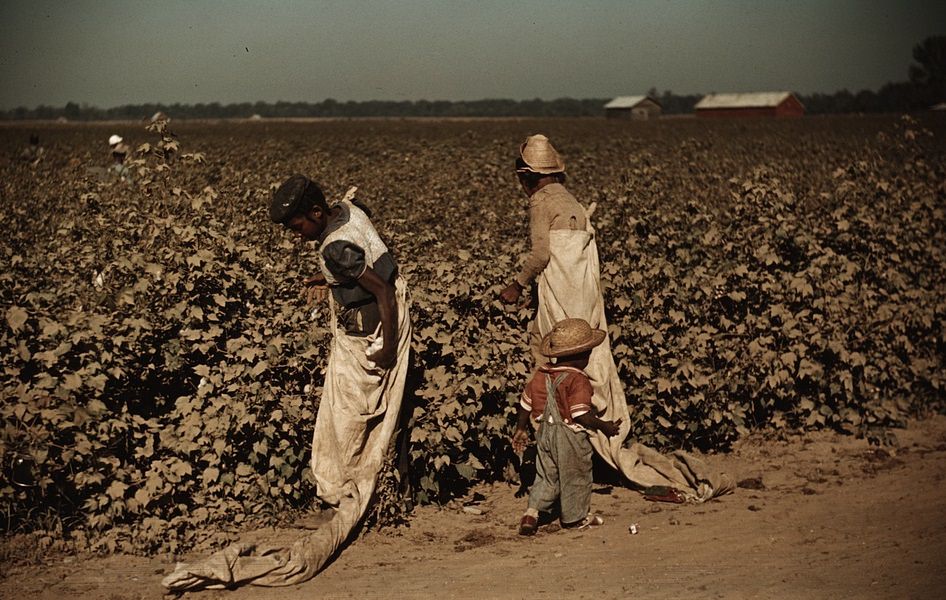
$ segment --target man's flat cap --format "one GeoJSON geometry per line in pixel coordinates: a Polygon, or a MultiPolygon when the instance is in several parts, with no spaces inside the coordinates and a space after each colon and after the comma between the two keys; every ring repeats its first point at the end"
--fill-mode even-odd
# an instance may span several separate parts
{"type": "Polygon", "coordinates": [[[303,207],[303,196],[309,181],[304,175],[296,174],[287,179],[276,191],[273,196],[270,208],[270,214],[271,220],[275,223],[284,223],[295,214],[301,211],[303,207]]]}

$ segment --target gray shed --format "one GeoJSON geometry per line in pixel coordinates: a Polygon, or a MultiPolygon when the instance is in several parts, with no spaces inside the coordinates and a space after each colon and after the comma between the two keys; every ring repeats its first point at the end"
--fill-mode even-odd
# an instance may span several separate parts
{"type": "Polygon", "coordinates": [[[647,96],[641,95],[639,96],[624,96],[615,98],[609,102],[604,106],[606,117],[611,118],[639,120],[647,120],[656,118],[660,116],[662,112],[662,107],[656,100],[647,96]]]}

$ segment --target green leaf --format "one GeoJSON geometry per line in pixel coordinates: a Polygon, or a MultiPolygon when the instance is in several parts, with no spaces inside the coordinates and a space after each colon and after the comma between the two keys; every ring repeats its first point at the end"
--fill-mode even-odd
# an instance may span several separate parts
{"type": "Polygon", "coordinates": [[[18,333],[25,324],[28,316],[26,311],[17,306],[11,306],[6,312],[6,319],[9,326],[14,333],[18,333]]]}
{"type": "Polygon", "coordinates": [[[98,417],[102,415],[107,412],[107,408],[104,403],[97,399],[92,399],[86,404],[86,409],[90,415],[94,417],[98,417]]]}
{"type": "Polygon", "coordinates": [[[203,471],[202,476],[202,480],[205,485],[208,485],[217,481],[219,477],[219,469],[212,467],[208,467],[203,471]]]}
{"type": "Polygon", "coordinates": [[[146,487],[142,486],[134,493],[134,498],[141,508],[146,508],[151,499],[151,495],[146,487]]]}
{"type": "Polygon", "coordinates": [[[62,384],[65,389],[69,391],[75,391],[81,388],[82,384],[82,378],[78,374],[74,373],[70,373],[65,375],[62,379],[62,384]]]}
{"type": "Polygon", "coordinates": [[[470,480],[474,479],[476,475],[476,471],[471,465],[467,464],[457,464],[455,467],[459,475],[465,479],[470,480]]]}
{"type": "Polygon", "coordinates": [[[124,497],[124,494],[127,488],[127,485],[115,479],[108,487],[106,491],[107,495],[113,499],[119,499],[124,497]]]}

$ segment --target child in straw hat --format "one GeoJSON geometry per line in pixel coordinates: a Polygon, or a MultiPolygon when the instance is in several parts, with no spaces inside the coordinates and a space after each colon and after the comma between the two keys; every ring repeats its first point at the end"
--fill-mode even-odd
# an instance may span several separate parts
{"type": "Polygon", "coordinates": [[[522,452],[528,443],[527,423],[531,420],[537,429],[536,479],[530,491],[528,507],[520,522],[519,534],[532,535],[537,531],[539,513],[549,513],[558,503],[562,526],[568,528],[602,524],[601,518],[590,514],[590,503],[592,487],[592,449],[588,430],[598,430],[610,437],[618,434],[621,422],[600,420],[593,412],[591,382],[583,369],[587,367],[592,349],[602,343],[607,333],[593,328],[583,319],[565,319],[557,323],[541,343],[542,354],[557,360],[538,368],[525,388],[519,409],[517,427],[511,439],[515,452],[522,452]]]}

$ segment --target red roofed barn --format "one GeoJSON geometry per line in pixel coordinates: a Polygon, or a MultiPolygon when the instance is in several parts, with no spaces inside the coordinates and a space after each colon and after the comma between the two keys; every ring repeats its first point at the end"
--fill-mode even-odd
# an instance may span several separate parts
{"type": "Polygon", "coordinates": [[[804,115],[804,105],[790,92],[763,92],[755,93],[712,94],[703,97],[695,106],[695,114],[700,117],[799,117],[804,115]]]}

